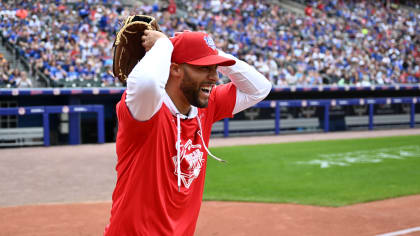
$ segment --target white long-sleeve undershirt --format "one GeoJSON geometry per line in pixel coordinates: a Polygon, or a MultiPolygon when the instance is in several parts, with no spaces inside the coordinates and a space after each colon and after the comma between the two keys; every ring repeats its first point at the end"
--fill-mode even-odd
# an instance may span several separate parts
{"type": "Polygon", "coordinates": [[[161,38],[156,41],[154,45],[137,64],[127,78],[126,103],[131,113],[136,120],[141,121],[149,120],[161,107],[164,93],[166,93],[165,88],[169,75],[173,46],[171,42],[168,38],[161,38]]]}
{"type": "MultiPolygon", "coordinates": [[[[168,38],[160,38],[135,67],[129,75],[127,80],[126,103],[131,113],[136,120],[143,121],[149,120],[161,107],[166,93],[165,88],[169,75],[173,46],[168,38]]],[[[218,71],[230,78],[237,88],[237,93],[235,106],[233,112],[235,114],[249,107],[254,105],[265,98],[271,90],[271,83],[260,73],[253,67],[229,54],[219,51],[219,55],[233,59],[237,62],[232,66],[219,66],[218,71]]]]}
{"type": "Polygon", "coordinates": [[[235,106],[233,112],[233,114],[239,113],[241,111],[256,104],[264,99],[269,93],[271,91],[272,85],[264,76],[253,67],[243,61],[238,59],[231,55],[219,50],[219,55],[225,57],[235,60],[237,62],[232,66],[219,66],[218,71],[229,78],[237,87],[237,93],[235,106]]]}

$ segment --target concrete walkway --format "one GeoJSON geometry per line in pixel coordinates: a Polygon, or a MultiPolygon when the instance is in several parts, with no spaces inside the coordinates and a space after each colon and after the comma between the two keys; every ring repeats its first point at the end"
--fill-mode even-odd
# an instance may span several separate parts
{"type": "MultiPolygon", "coordinates": [[[[0,206],[8,206],[42,204],[48,203],[83,202],[110,201],[116,178],[115,166],[116,158],[115,143],[72,146],[35,147],[0,149],[0,206]]],[[[357,132],[340,132],[269,136],[224,138],[210,139],[210,147],[241,145],[253,145],[260,144],[339,139],[366,138],[386,136],[419,135],[420,129],[404,129],[398,130],[363,131],[357,132]]]]}

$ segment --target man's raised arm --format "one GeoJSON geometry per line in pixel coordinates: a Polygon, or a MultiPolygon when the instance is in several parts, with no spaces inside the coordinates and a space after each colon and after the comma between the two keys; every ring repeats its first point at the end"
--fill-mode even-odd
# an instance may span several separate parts
{"type": "Polygon", "coordinates": [[[229,54],[223,52],[219,50],[219,55],[236,60],[236,63],[232,66],[219,66],[218,71],[225,75],[234,83],[237,88],[237,93],[235,106],[233,112],[235,114],[245,109],[254,105],[263,100],[269,93],[271,91],[272,85],[268,79],[254,68],[245,62],[236,58],[229,54]]]}
{"type": "Polygon", "coordinates": [[[168,80],[173,46],[171,42],[163,33],[156,31],[150,31],[146,30],[143,39],[143,45],[147,51],[145,55],[129,74],[127,80],[126,103],[133,117],[139,121],[147,121],[161,108],[162,102],[162,97],[165,91],[165,86],[168,80]]]}

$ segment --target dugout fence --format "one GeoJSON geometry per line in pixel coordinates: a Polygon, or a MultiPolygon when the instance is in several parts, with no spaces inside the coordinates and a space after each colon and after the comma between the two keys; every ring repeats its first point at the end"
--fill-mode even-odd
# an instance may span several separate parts
{"type": "MultiPolygon", "coordinates": [[[[42,115],[43,127],[6,128],[1,129],[0,136],[0,146],[16,146],[37,145],[42,144],[45,146],[50,146],[50,114],[63,113],[87,113],[92,112],[97,114],[97,143],[105,143],[104,122],[104,109],[103,105],[71,105],[69,106],[33,106],[27,107],[5,108],[0,108],[0,115],[17,115],[21,116],[32,115],[42,115]],[[42,143],[33,139],[38,139],[42,137],[43,141],[42,143]]],[[[69,144],[80,144],[80,131],[74,129],[70,129],[69,140],[69,144]]]]}
{"type": "MultiPolygon", "coordinates": [[[[234,119],[226,119],[215,123],[212,130],[212,136],[219,136],[223,137],[236,136],[314,132],[325,132],[367,129],[417,127],[420,121],[420,85],[374,86],[361,87],[353,86],[342,86],[294,87],[274,88],[265,101],[261,102],[255,106],[235,115],[234,119]]],[[[126,88],[75,88],[69,89],[41,88],[39,89],[0,89],[0,124],[0,140],[15,138],[15,144],[10,146],[29,145],[49,145],[114,142],[117,132],[117,121],[115,110],[115,106],[126,88]],[[103,112],[98,113],[92,109],[96,106],[91,104],[101,104],[103,112]],[[43,128],[48,121],[50,132],[43,128]],[[29,137],[33,142],[28,141],[25,137],[29,137]],[[67,106],[68,112],[62,112],[67,106]],[[30,130],[26,127],[36,127],[30,130]],[[54,108],[56,113],[50,112],[54,108]],[[19,110],[24,113],[19,115],[19,110]]]]}
{"type": "MultiPolygon", "coordinates": [[[[330,120],[331,122],[330,111],[331,107],[340,106],[368,105],[368,130],[373,130],[375,126],[374,106],[382,104],[406,104],[410,105],[409,120],[409,127],[414,128],[416,124],[416,104],[420,101],[420,97],[400,97],[398,98],[371,98],[337,99],[295,100],[263,101],[253,107],[262,108],[270,108],[274,109],[274,120],[265,120],[258,124],[255,121],[250,127],[250,123],[245,121],[235,123],[236,127],[232,130],[239,132],[243,129],[248,129],[257,125],[262,130],[272,129],[276,135],[280,134],[282,126],[281,115],[281,107],[323,107],[323,116],[321,116],[319,121],[324,132],[330,132],[330,120]]],[[[226,137],[230,136],[231,128],[231,119],[225,118],[222,126],[220,121],[213,129],[216,132],[223,130],[223,136],[226,137]]],[[[300,122],[295,120],[295,125],[305,127],[303,126],[313,127],[317,119],[302,119],[300,122]],[[306,122],[312,124],[303,124],[306,122]]],[[[336,116],[336,122],[344,121],[344,115],[337,118],[336,116]]],[[[399,123],[407,123],[399,116],[394,116],[395,119],[401,119],[399,123]]],[[[350,122],[359,123],[357,119],[354,119],[350,122]]],[[[392,119],[388,119],[388,123],[392,123],[392,119]]],[[[286,121],[290,126],[291,121],[286,121]]]]}

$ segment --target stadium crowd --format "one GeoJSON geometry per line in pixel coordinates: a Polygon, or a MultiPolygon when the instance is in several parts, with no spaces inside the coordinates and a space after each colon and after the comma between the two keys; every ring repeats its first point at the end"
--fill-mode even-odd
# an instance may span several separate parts
{"type": "MultiPolygon", "coordinates": [[[[130,14],[138,13],[154,15],[158,20],[162,30],[170,37],[175,32],[187,29],[196,30],[204,30],[212,34],[218,47],[254,65],[271,80],[274,86],[334,84],[341,85],[403,84],[420,82],[420,14],[400,8],[386,8],[381,1],[358,1],[326,0],[310,1],[302,15],[288,11],[269,1],[239,0],[227,0],[185,1],[177,8],[186,10],[186,17],[176,16],[166,2],[157,2],[152,5],[142,5],[138,7],[125,7],[119,1],[90,0],[81,2],[71,3],[64,1],[20,2],[18,6],[14,3],[2,2],[0,6],[1,16],[0,28],[3,38],[12,44],[17,46],[19,55],[28,59],[33,71],[38,70],[47,75],[51,82],[51,86],[112,86],[119,85],[110,73],[112,62],[112,43],[123,19],[130,14]]],[[[16,80],[27,76],[10,68],[5,62],[1,66],[1,83],[16,86],[32,86],[26,82],[21,85],[16,80]]]]}

